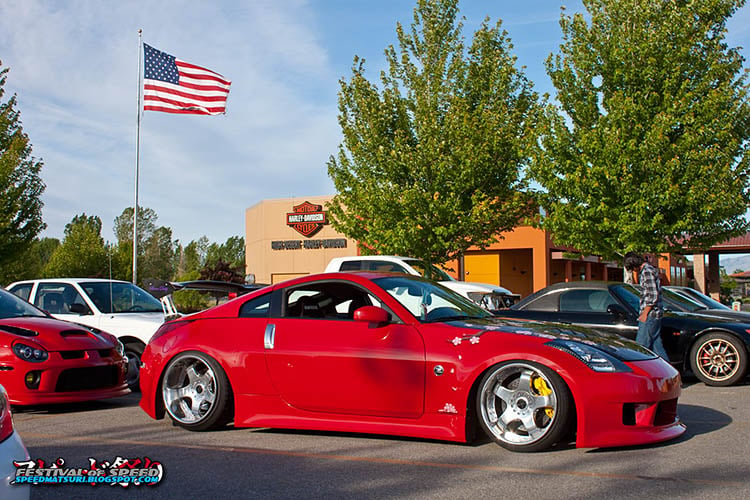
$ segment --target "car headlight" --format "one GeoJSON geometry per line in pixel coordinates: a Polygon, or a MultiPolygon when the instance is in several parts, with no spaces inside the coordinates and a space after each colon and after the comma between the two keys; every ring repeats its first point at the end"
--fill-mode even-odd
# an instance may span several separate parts
{"type": "Polygon", "coordinates": [[[13,347],[13,352],[20,358],[25,361],[34,362],[41,362],[47,360],[49,356],[47,351],[38,347],[34,347],[21,343],[16,343],[13,347]]]}
{"type": "Polygon", "coordinates": [[[119,339],[115,339],[115,349],[117,353],[121,356],[125,356],[124,355],[125,350],[124,345],[119,339]]]}
{"type": "Polygon", "coordinates": [[[580,360],[593,370],[599,372],[627,372],[632,371],[625,363],[595,347],[590,345],[570,340],[557,339],[544,344],[552,347],[564,351],[580,360]]]}

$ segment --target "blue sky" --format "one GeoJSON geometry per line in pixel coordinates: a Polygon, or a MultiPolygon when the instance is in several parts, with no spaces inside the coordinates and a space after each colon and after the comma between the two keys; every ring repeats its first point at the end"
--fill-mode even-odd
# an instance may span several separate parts
{"type": "MultiPolygon", "coordinates": [[[[16,92],[24,130],[32,140],[34,157],[43,159],[45,236],[62,238],[65,225],[77,214],[98,215],[103,221],[103,238],[113,241],[113,219],[133,203],[137,106],[138,28],[143,29],[143,41],[158,49],[225,75],[233,81],[226,116],[207,117],[146,112],[142,115],[139,204],[156,210],[160,224],[173,228],[173,237],[185,243],[204,235],[219,243],[234,235],[244,235],[244,210],[264,199],[334,194],[325,164],[341,142],[336,103],[340,77],[348,78],[354,55],[366,58],[367,76],[373,81],[385,65],[383,50],[395,41],[396,22],[410,26],[415,0],[280,0],[192,1],[2,0],[0,7],[0,62],[9,69],[5,99],[16,92]]],[[[528,0],[462,0],[459,5],[465,20],[464,35],[469,39],[486,15],[493,21],[501,19],[511,38],[518,61],[539,92],[553,92],[543,66],[544,58],[558,50],[560,6],[565,5],[569,13],[584,10],[580,1],[528,0]]],[[[750,47],[750,8],[744,6],[729,23],[728,42],[731,46],[750,47]]]]}

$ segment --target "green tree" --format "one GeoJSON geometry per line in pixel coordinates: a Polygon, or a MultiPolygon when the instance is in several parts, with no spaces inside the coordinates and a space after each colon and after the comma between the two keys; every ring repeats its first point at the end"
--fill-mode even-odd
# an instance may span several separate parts
{"type": "MultiPolygon", "coordinates": [[[[153,235],[157,228],[157,224],[158,217],[155,211],[150,208],[138,206],[138,245],[140,246],[153,235]]],[[[123,211],[114,221],[114,232],[118,242],[131,242],[131,250],[132,252],[133,229],[133,207],[126,207],[123,211]]]]}
{"type": "Polygon", "coordinates": [[[11,261],[5,261],[0,268],[0,285],[7,285],[15,281],[29,279],[35,279],[44,275],[44,269],[55,250],[61,244],[59,240],[55,238],[44,237],[46,238],[35,238],[26,250],[11,261]]]}
{"type": "Polygon", "coordinates": [[[28,137],[23,131],[20,119],[20,112],[16,110],[16,95],[12,96],[7,102],[2,101],[8,70],[0,64],[0,274],[6,273],[3,267],[11,262],[30,247],[31,243],[46,226],[42,219],[42,202],[40,197],[46,187],[39,175],[43,164],[31,157],[32,147],[28,137]]]}
{"type": "Polygon", "coordinates": [[[143,257],[141,261],[139,275],[145,278],[154,278],[168,280],[172,279],[174,275],[173,263],[174,259],[175,245],[172,239],[172,229],[161,226],[154,230],[150,237],[145,242],[143,250],[143,257]]]}
{"type": "Polygon", "coordinates": [[[411,255],[436,263],[445,262],[472,245],[485,246],[494,240],[498,233],[515,227],[529,205],[523,194],[523,170],[536,140],[536,122],[540,111],[537,94],[520,70],[516,69],[511,43],[499,20],[493,27],[486,18],[467,50],[458,18],[457,0],[418,0],[410,31],[397,24],[398,50],[391,46],[384,52],[390,69],[379,76],[382,90],[365,78],[364,60],[355,57],[350,81],[342,79],[339,95],[339,121],[344,138],[336,157],[330,157],[327,170],[338,191],[329,206],[333,227],[364,244],[363,251],[411,255]]]}
{"type": "MultiPolygon", "coordinates": [[[[172,228],[157,225],[158,217],[153,209],[145,207],[138,207],[138,276],[141,280],[145,278],[172,279],[175,271],[174,267],[175,253],[178,243],[172,240],[172,228]]],[[[114,268],[119,279],[132,280],[133,256],[133,207],[127,207],[114,221],[114,232],[117,239],[117,246],[113,253],[114,268]]]]}
{"type": "Polygon", "coordinates": [[[245,255],[245,248],[244,237],[236,236],[229,237],[223,244],[211,243],[206,250],[206,261],[204,267],[214,265],[220,261],[228,264],[233,268],[240,268],[244,271],[240,271],[244,279],[245,255]]]}
{"type": "Polygon", "coordinates": [[[746,231],[749,223],[744,217],[749,202],[747,149],[750,142],[750,113],[747,79],[739,49],[726,46],[726,21],[745,0],[668,0],[653,2],[638,0],[582,0],[590,16],[561,14],[563,40],[559,54],[547,58],[547,70],[557,91],[558,104],[547,108],[541,148],[531,170],[542,189],[541,197],[547,212],[542,222],[558,244],[569,245],[582,251],[610,258],[632,251],[660,253],[682,248],[688,239],[691,247],[705,247],[746,231]]]}
{"type": "MultiPolygon", "coordinates": [[[[205,265],[208,251],[210,245],[207,237],[203,235],[200,239],[191,241],[187,246],[177,248],[180,253],[176,279],[178,281],[189,281],[201,279],[201,271],[205,265]]],[[[179,311],[186,313],[198,311],[204,309],[209,306],[209,298],[197,291],[193,290],[183,290],[173,293],[173,299],[179,311]]]]}
{"type": "Polygon", "coordinates": [[[96,216],[88,216],[84,213],[76,216],[65,227],[63,242],[56,248],[52,254],[49,262],[45,269],[44,274],[49,277],[108,277],[108,252],[101,234],[102,223],[100,218],[96,216]]]}

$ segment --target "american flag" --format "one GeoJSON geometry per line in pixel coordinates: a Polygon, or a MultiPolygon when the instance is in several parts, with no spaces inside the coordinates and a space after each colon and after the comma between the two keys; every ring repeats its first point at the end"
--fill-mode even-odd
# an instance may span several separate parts
{"type": "Polygon", "coordinates": [[[219,74],[207,69],[181,60],[144,43],[144,96],[143,109],[171,113],[202,114],[210,115],[223,114],[226,110],[226,102],[230,88],[231,81],[219,74]]]}

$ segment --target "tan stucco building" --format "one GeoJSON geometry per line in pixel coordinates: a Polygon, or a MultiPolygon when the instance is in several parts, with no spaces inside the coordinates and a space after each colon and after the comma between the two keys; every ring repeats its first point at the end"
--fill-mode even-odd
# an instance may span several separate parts
{"type": "Polygon", "coordinates": [[[245,232],[247,272],[254,274],[257,282],[273,284],[302,275],[322,272],[331,258],[358,254],[356,241],[347,238],[333,229],[328,222],[325,204],[333,196],[313,196],[315,197],[293,198],[264,200],[246,210],[245,217],[245,232]]]}

